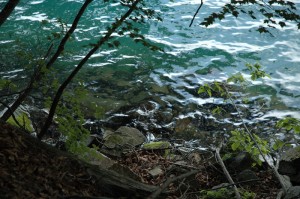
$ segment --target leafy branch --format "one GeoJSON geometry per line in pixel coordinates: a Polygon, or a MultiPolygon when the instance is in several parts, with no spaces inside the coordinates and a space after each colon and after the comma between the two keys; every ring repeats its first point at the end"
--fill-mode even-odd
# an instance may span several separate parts
{"type": "Polygon", "coordinates": [[[57,107],[61,97],[64,91],[69,84],[75,76],[94,53],[104,44],[108,41],[113,33],[117,31],[117,30],[136,8],[137,4],[142,0],[137,0],[132,3],[132,4],[129,9],[120,19],[116,19],[116,20],[107,30],[107,32],[104,37],[101,38],[95,45],[80,62],[74,69],[71,73],[60,86],[58,89],[52,102],[48,117],[47,118],[43,126],[41,132],[37,135],[40,140],[46,133],[51,124],[57,107]]]}
{"type": "MultiPolygon", "coordinates": [[[[259,154],[263,159],[270,167],[280,183],[284,192],[287,192],[288,187],[284,180],[277,170],[278,164],[274,165],[267,161],[266,155],[270,153],[270,149],[268,146],[268,142],[262,139],[255,134],[251,132],[245,123],[242,118],[243,118],[241,113],[227,87],[225,86],[221,87],[215,86],[220,84],[215,82],[210,86],[205,84],[199,88],[198,93],[206,92],[211,98],[212,94],[212,91],[216,91],[221,92],[221,96],[227,96],[236,111],[238,116],[242,120],[243,129],[241,130],[238,129],[231,131],[231,136],[229,140],[233,151],[239,150],[246,151],[250,154],[255,161],[260,165],[262,163],[259,158],[259,154]]],[[[285,118],[277,123],[277,128],[283,128],[287,130],[294,130],[295,133],[300,133],[300,120],[293,118],[285,118]]],[[[257,63],[253,65],[251,64],[246,64],[247,69],[250,71],[252,81],[260,78],[271,77],[262,70],[260,64],[257,63]]],[[[246,81],[241,73],[236,73],[238,74],[232,76],[227,79],[227,82],[239,83],[243,85],[246,81]]],[[[284,143],[280,142],[274,142],[273,149],[277,150],[282,147],[283,147],[284,143]]],[[[279,161],[277,158],[277,162],[279,161]]]]}
{"type": "Polygon", "coordinates": [[[229,14],[237,18],[242,14],[248,15],[255,20],[257,19],[257,11],[264,17],[263,24],[258,27],[257,31],[261,33],[271,33],[268,28],[276,28],[275,25],[279,25],[282,29],[286,26],[286,22],[289,21],[296,23],[300,30],[300,15],[298,11],[294,2],[290,1],[280,0],[281,1],[273,0],[264,1],[258,0],[232,0],[231,2],[224,5],[219,12],[214,12],[204,19],[200,24],[206,27],[211,25],[217,21],[215,20],[221,20],[225,19],[228,14],[229,14]],[[249,10],[249,4],[253,6],[249,10]]]}

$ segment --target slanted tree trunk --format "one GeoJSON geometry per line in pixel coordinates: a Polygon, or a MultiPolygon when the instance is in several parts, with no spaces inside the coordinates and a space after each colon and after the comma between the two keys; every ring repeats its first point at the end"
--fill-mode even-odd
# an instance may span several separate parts
{"type": "MultiPolygon", "coordinates": [[[[43,76],[43,73],[41,73],[41,68],[42,70],[43,65],[41,65],[36,67],[35,71],[30,80],[30,81],[24,90],[18,97],[10,107],[10,108],[5,111],[1,118],[2,120],[7,121],[9,118],[13,113],[22,103],[28,96],[34,88],[35,84],[40,81],[43,76]]],[[[50,59],[46,65],[45,68],[50,69],[55,62],[63,51],[65,46],[65,45],[70,37],[76,29],[79,22],[86,9],[88,6],[93,0],[86,0],[78,12],[70,28],[61,41],[55,53],[50,59]]]]}
{"type": "Polygon", "coordinates": [[[2,24],[3,24],[13,11],[15,7],[16,7],[19,2],[19,0],[9,0],[5,6],[0,13],[0,28],[2,24]]]}
{"type": "Polygon", "coordinates": [[[40,139],[45,135],[49,128],[51,124],[57,107],[61,97],[64,91],[69,84],[75,76],[94,53],[104,44],[109,40],[111,36],[124,22],[132,13],[136,8],[137,4],[142,0],[135,0],[129,8],[129,10],[119,19],[114,23],[113,24],[109,30],[105,35],[105,36],[100,39],[97,43],[80,62],[74,69],[71,73],[61,85],[56,93],[54,98],[52,102],[48,117],[47,118],[44,125],[43,126],[40,133],[39,132],[38,138],[40,139]]]}
{"type": "Polygon", "coordinates": [[[0,152],[1,160],[0,169],[1,173],[0,184],[1,185],[0,194],[4,198],[67,198],[71,196],[81,197],[78,196],[98,196],[137,198],[145,198],[158,188],[155,186],[147,185],[132,179],[114,171],[107,169],[103,169],[98,166],[89,164],[80,160],[71,154],[61,151],[38,140],[27,133],[0,120],[0,152]]]}

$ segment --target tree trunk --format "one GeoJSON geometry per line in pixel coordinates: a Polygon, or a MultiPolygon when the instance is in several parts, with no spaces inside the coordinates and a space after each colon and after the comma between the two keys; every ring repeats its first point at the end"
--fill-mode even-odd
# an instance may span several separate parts
{"type": "Polygon", "coordinates": [[[16,7],[19,2],[19,0],[9,0],[5,6],[0,13],[0,28],[2,24],[3,24],[13,11],[15,7],[16,7]]]}
{"type": "MultiPolygon", "coordinates": [[[[33,89],[35,84],[40,81],[43,76],[43,73],[41,73],[42,67],[45,67],[42,65],[38,65],[29,83],[22,93],[18,96],[17,100],[11,105],[10,109],[6,110],[2,116],[1,119],[5,121],[7,121],[9,118],[28,96],[31,92],[33,89]]],[[[46,65],[45,68],[50,69],[55,62],[63,51],[65,46],[65,45],[70,37],[76,29],[79,22],[86,9],[88,6],[93,0],[86,0],[84,4],[82,5],[75,18],[70,28],[61,41],[55,53],[50,59],[46,65]]],[[[52,44],[51,46],[48,51],[50,51],[52,47],[52,44]]]]}
{"type": "Polygon", "coordinates": [[[136,8],[137,4],[142,0],[135,0],[132,4],[127,12],[118,20],[114,23],[113,24],[110,29],[105,35],[105,36],[100,39],[95,46],[95,47],[90,50],[87,54],[74,69],[71,73],[60,86],[57,92],[56,93],[54,98],[52,102],[48,117],[47,118],[44,125],[43,126],[41,131],[38,135],[39,140],[40,139],[45,135],[49,128],[51,124],[57,107],[61,97],[64,91],[69,84],[75,76],[89,59],[104,43],[108,41],[111,36],[124,22],[132,13],[136,8]]]}

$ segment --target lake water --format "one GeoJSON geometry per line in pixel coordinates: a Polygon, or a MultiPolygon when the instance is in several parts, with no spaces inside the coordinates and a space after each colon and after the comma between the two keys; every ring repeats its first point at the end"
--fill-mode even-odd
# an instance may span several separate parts
{"type": "MultiPolygon", "coordinates": [[[[262,23],[263,19],[253,20],[246,16],[242,15],[238,18],[229,16],[224,20],[206,28],[198,25],[210,13],[218,11],[227,1],[223,0],[206,1],[195,20],[193,25],[189,27],[191,19],[199,5],[200,1],[190,0],[169,1],[165,0],[154,0],[151,4],[161,15],[163,22],[151,21],[139,27],[148,40],[162,48],[165,52],[153,52],[141,45],[136,45],[131,39],[124,37],[119,37],[122,46],[116,49],[105,47],[94,54],[78,77],[93,93],[91,99],[103,107],[107,118],[113,121],[119,121],[130,116],[130,122],[146,130],[157,128],[162,129],[174,129],[178,131],[188,125],[193,132],[193,125],[198,128],[203,128],[206,132],[217,128],[207,128],[210,120],[222,123],[240,123],[225,115],[220,119],[210,114],[215,104],[227,105],[222,99],[215,97],[201,97],[196,93],[199,86],[215,80],[222,81],[240,70],[249,78],[244,70],[246,63],[260,63],[265,71],[270,74],[272,78],[253,82],[247,91],[253,110],[249,112],[250,116],[245,119],[249,124],[274,118],[278,118],[289,115],[300,118],[300,33],[295,24],[288,23],[287,29],[278,28],[271,31],[273,35],[267,34],[261,34],[255,31],[262,23]],[[263,111],[257,109],[263,104],[263,111]],[[191,118],[188,122],[184,118],[191,118]],[[155,126],[150,128],[149,123],[155,126]],[[199,125],[196,121],[204,123],[199,125]],[[207,122],[202,122],[205,117],[207,122]],[[183,126],[177,124],[181,122],[183,126]]],[[[70,26],[77,11],[84,1],[80,0],[69,0],[65,1],[53,0],[30,0],[21,2],[7,22],[0,29],[0,70],[2,78],[23,78],[27,71],[25,67],[30,59],[25,59],[20,52],[24,51],[31,55],[33,59],[45,55],[50,42],[47,38],[53,31],[61,32],[61,25],[57,19],[70,26]],[[44,20],[50,21],[45,25],[41,25],[44,20]]],[[[95,1],[91,5],[80,22],[77,30],[65,50],[64,54],[55,65],[64,74],[76,65],[90,48],[88,44],[96,42],[101,36],[107,25],[122,12],[117,3],[111,4],[95,1]]],[[[0,9],[5,1],[0,1],[0,9]]],[[[297,8],[300,9],[300,2],[297,2],[297,8]]],[[[226,128],[221,125],[221,129],[226,128]]]]}

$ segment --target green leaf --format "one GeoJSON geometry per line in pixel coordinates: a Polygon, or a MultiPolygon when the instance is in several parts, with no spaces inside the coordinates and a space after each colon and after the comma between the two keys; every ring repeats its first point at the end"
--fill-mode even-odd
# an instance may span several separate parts
{"type": "Polygon", "coordinates": [[[232,150],[235,151],[239,148],[240,144],[239,142],[234,142],[231,146],[232,150]]]}
{"type": "Polygon", "coordinates": [[[294,126],[294,129],[295,133],[299,134],[300,132],[300,126],[294,126]]]}
{"type": "Polygon", "coordinates": [[[280,149],[284,146],[284,142],[278,139],[277,141],[276,139],[276,141],[272,147],[275,151],[280,149]]]}
{"type": "Polygon", "coordinates": [[[245,81],[244,76],[239,72],[229,77],[227,80],[228,84],[229,82],[238,83],[244,83],[245,81]]]}
{"type": "Polygon", "coordinates": [[[221,107],[218,106],[212,110],[212,114],[215,115],[215,114],[220,115],[224,112],[226,111],[221,107]]]}
{"type": "Polygon", "coordinates": [[[211,98],[212,94],[212,90],[210,86],[206,83],[198,89],[198,94],[205,93],[207,93],[211,98]]]}

